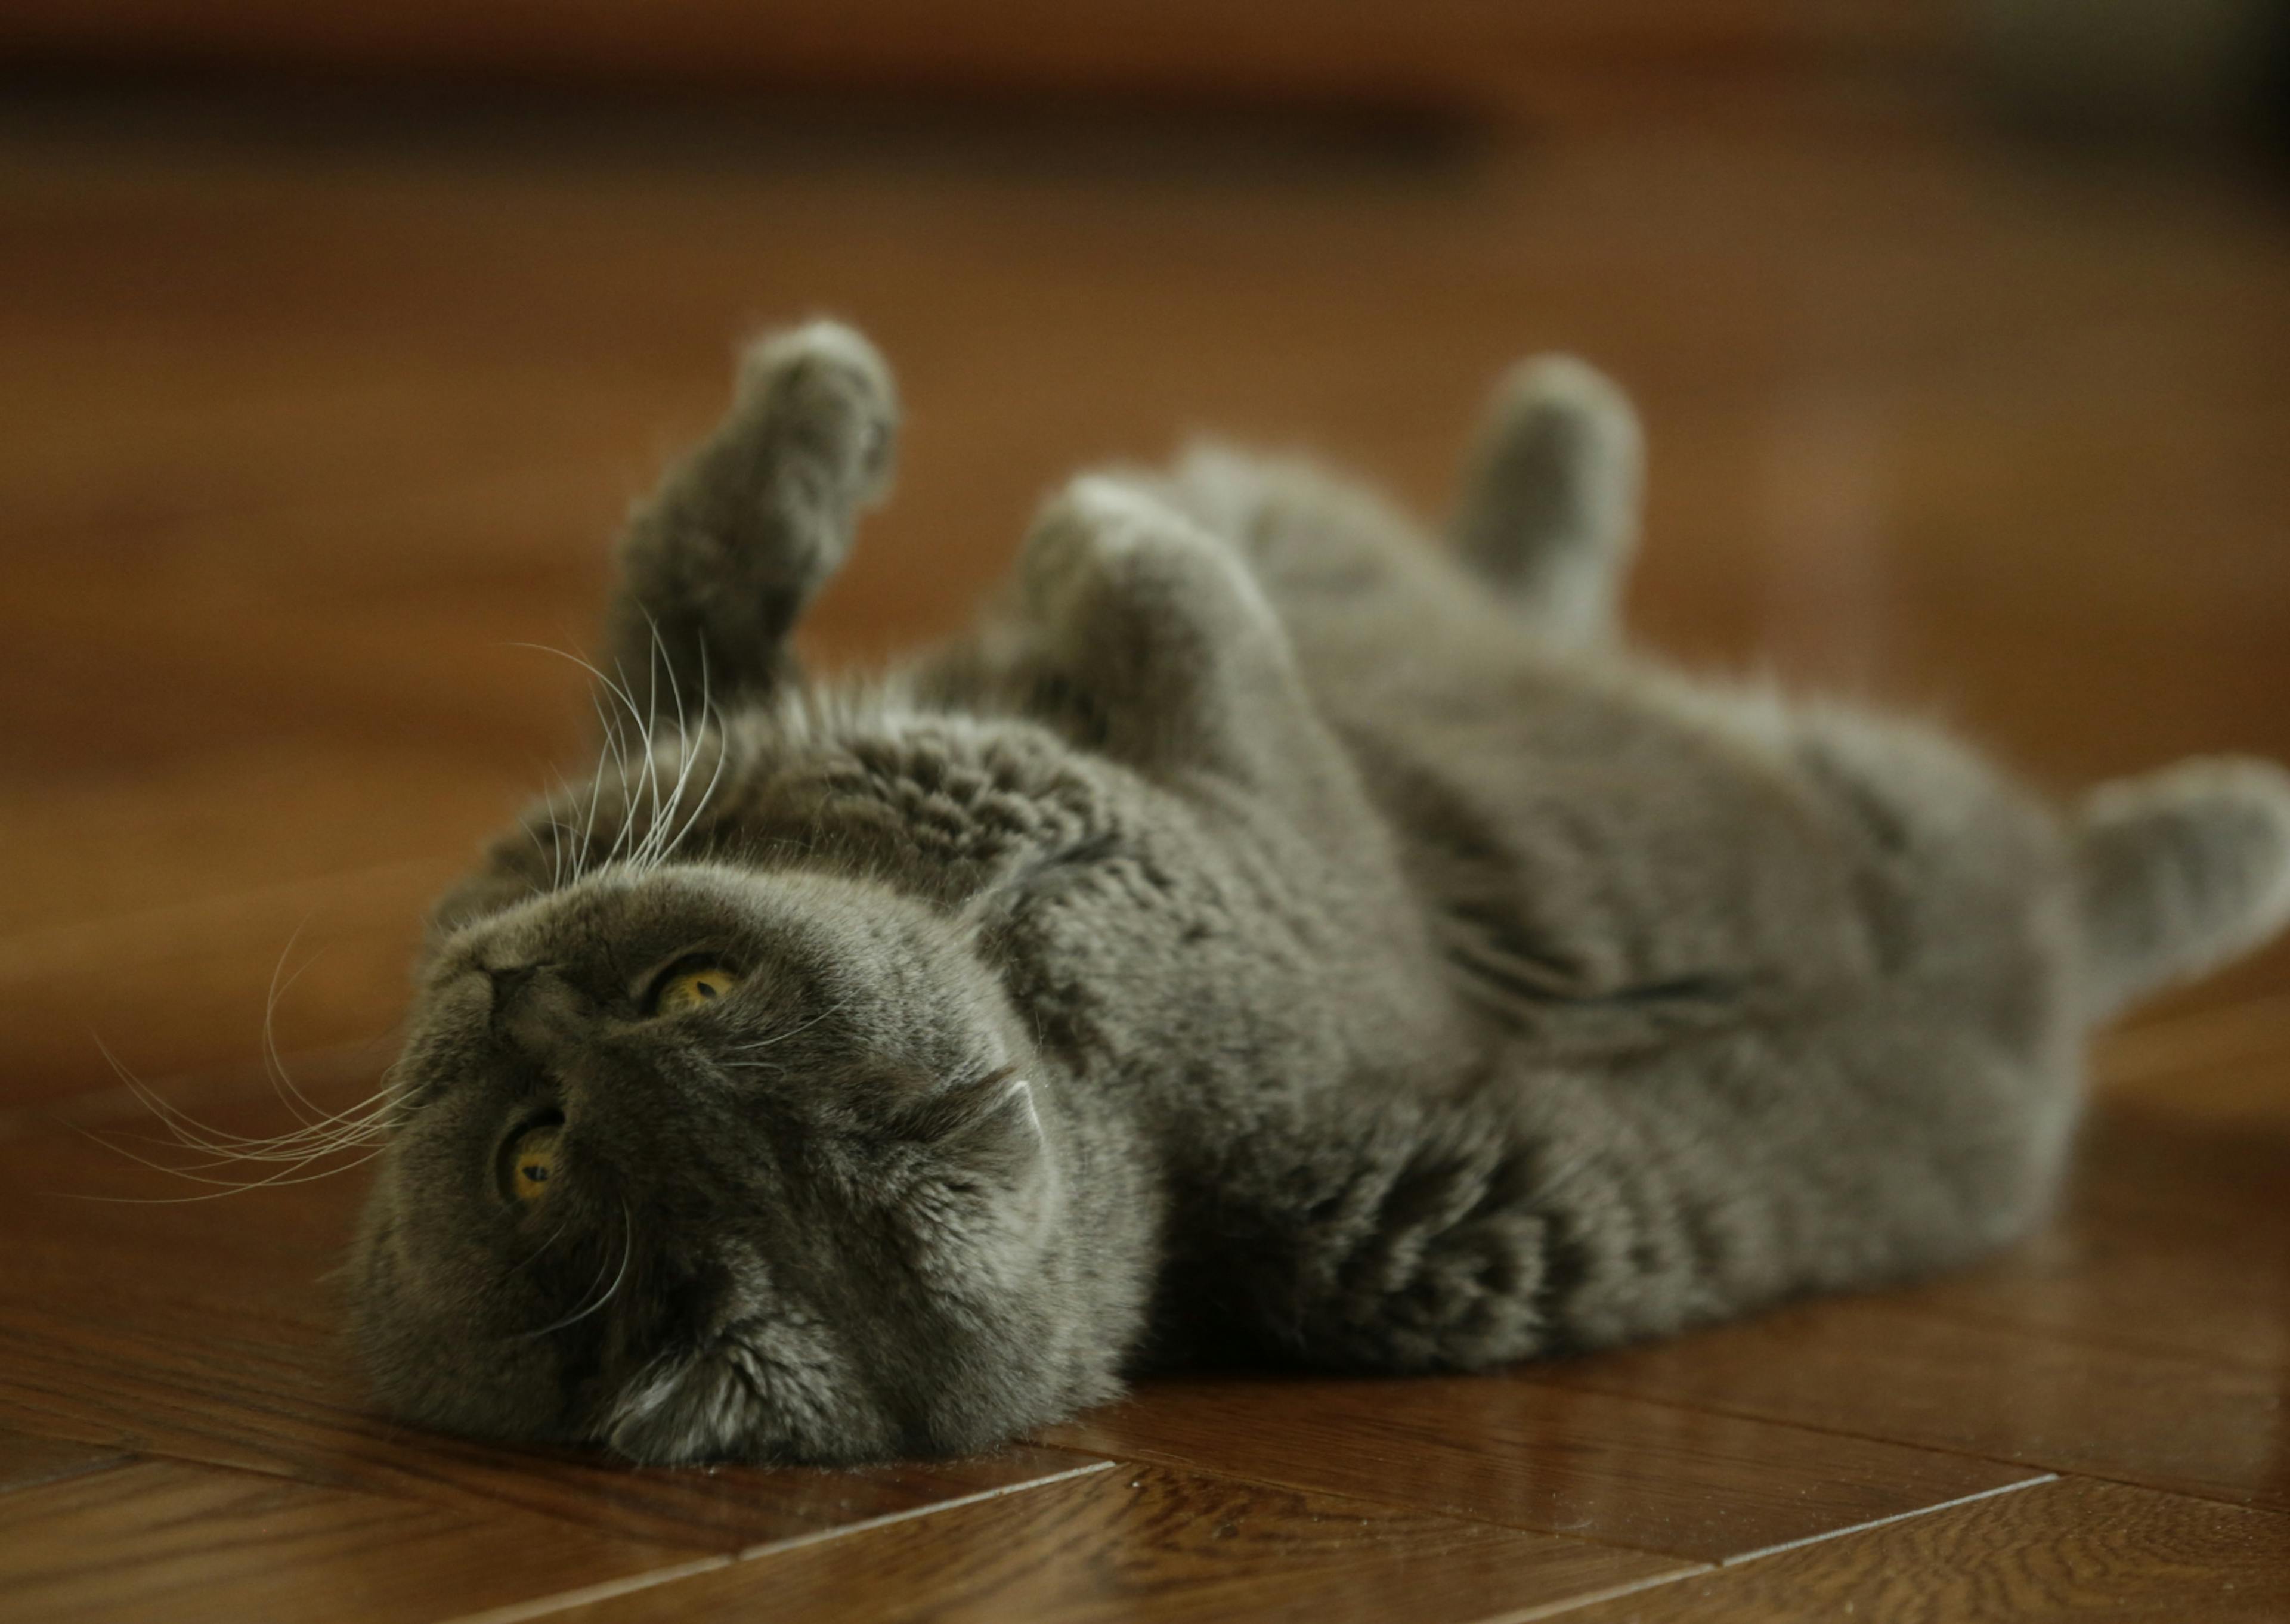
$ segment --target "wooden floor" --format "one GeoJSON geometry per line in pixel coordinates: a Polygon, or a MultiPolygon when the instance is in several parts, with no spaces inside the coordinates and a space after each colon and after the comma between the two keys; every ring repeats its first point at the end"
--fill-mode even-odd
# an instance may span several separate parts
{"type": "Polygon", "coordinates": [[[528,645],[589,638],[616,514],[722,398],[729,342],[753,323],[826,309],[865,323],[901,365],[912,416],[902,489],[815,619],[814,650],[861,661],[954,622],[1005,563],[1036,494],[1083,460],[1157,454],[1194,427],[1320,447],[1435,505],[1482,387],[1513,356],[1565,345],[1609,365],[1645,402],[1655,473],[1637,624],[1680,657],[1867,692],[1950,716],[2062,788],[2196,750],[2290,751],[2290,228],[2278,204],[2186,171],[2023,157],[1936,118],[1718,110],[1525,140],[1155,115],[1085,124],[780,108],[748,117],[564,108],[417,121],[322,98],[295,105],[19,103],[0,133],[0,1613],[10,1620],[855,1619],[2283,1620],[2290,1595],[2290,956],[2263,958],[2108,1040],[2078,1176],[2058,1223],[2006,1259],[1915,1291],[1808,1305],[1672,1344],[1469,1380],[1173,1380],[992,1457],[858,1471],[632,1471],[592,1456],[476,1447],[369,1415],[338,1341],[330,1281],[361,1174],[206,1200],[91,1141],[147,1131],[112,1059],[192,1110],[250,1132],[290,1123],[260,1067],[268,990],[288,1067],[321,1102],[364,1093],[387,1057],[417,911],[493,824],[585,746],[579,674],[528,645]]]}

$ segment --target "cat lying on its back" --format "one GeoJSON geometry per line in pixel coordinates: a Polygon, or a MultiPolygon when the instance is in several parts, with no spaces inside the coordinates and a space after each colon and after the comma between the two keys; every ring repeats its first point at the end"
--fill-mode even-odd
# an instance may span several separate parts
{"type": "Polygon", "coordinates": [[[534,809],[437,910],[352,1276],[358,1339],[380,1402],[401,1416],[487,1436],[603,1441],[635,1459],[848,1460],[984,1446],[1107,1397],[1144,1364],[1238,1354],[1367,1371],[1474,1367],[1676,1331],[1805,1291],[1884,1282],[1976,1256],[2039,1219],[2067,1153],[2084,1033],[2131,997],[2256,944],[2290,916],[2290,777],[2254,761],[2191,763],[2054,812],[1934,733],[1843,709],[1689,683],[1615,646],[1611,616],[1635,526],[1637,431],[1612,388],[1570,362],[1523,368],[1499,396],[1464,496],[1451,560],[1367,496],[1306,469],[1205,451],[1165,474],[1085,476],[1046,506],[1010,590],[975,634],[875,684],[810,686],[783,642],[886,481],[895,409],[883,365],[856,334],[822,324],[767,340],[747,356],[732,413],[631,521],[613,662],[646,738],[617,737],[597,778],[534,809]]]}

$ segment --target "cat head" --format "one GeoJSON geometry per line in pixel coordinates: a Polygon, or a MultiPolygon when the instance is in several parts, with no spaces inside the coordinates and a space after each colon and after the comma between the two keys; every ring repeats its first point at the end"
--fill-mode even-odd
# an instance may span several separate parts
{"type": "Polygon", "coordinates": [[[475,1436],[604,1443],[645,1462],[721,1458],[829,1461],[981,1446],[1101,1395],[1110,1377],[1060,1352],[1071,1268],[1059,1244],[1064,1188],[1033,1054],[999,987],[951,918],[868,880],[686,863],[604,872],[438,932],[420,974],[387,1148],[351,1260],[355,1335],[380,1403],[400,1417],[475,1436]]]}

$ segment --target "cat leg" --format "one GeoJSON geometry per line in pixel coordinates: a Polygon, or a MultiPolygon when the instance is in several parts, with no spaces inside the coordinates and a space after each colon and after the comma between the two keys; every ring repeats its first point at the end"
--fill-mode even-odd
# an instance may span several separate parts
{"type": "Polygon", "coordinates": [[[1282,623],[1246,566],[1229,545],[1140,484],[1101,475],[1077,478],[1046,506],[1027,537],[1018,572],[1021,614],[1038,648],[1039,682],[1104,752],[1156,778],[1205,772],[1241,781],[1279,798],[1325,793],[1340,783],[1356,796],[1343,752],[1317,716],[1298,673],[1282,623]]]}
{"type": "Polygon", "coordinates": [[[1450,530],[1461,559],[1544,634],[1570,643],[1600,642],[1612,633],[1623,579],[1636,546],[1643,473],[1643,440],[1637,417],[1622,392],[1602,374],[1573,358],[1553,356],[1524,362],[1501,381],[1481,429],[1450,530]]]}
{"type": "Polygon", "coordinates": [[[656,491],[633,511],[619,547],[621,581],[609,614],[610,651],[620,680],[637,700],[665,712],[671,692],[695,712],[703,694],[717,704],[770,692],[792,669],[784,640],[803,610],[849,552],[857,510],[877,500],[888,487],[898,409],[889,372],[869,341],[848,327],[821,320],[759,339],[741,356],[732,409],[712,434],[669,468],[656,491]]]}
{"type": "Polygon", "coordinates": [[[1807,1291],[1871,1286],[1961,1262],[2020,1236],[2046,1212],[2063,1164],[2078,1090],[2072,1063],[2011,1054],[1942,1016],[1873,1004],[1724,1033],[1601,1064],[1549,1065],[1526,1048],[1496,1057],[1481,1088],[1440,1098],[1406,1084],[1342,1092],[1237,1139],[1213,1181],[1214,1206],[1187,1286],[1207,1299],[1207,1320],[1251,1329],[1263,1349],[1324,1366],[1397,1372],[1469,1369],[1672,1333],[1807,1291]]]}

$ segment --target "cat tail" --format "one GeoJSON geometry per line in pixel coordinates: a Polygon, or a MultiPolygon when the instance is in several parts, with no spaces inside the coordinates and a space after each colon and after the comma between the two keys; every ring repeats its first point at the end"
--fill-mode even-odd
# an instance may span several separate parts
{"type": "Polygon", "coordinates": [[[2203,973],[2262,945],[2290,921],[2290,770],[2254,757],[2193,759],[2152,773],[2101,786],[2077,807],[2070,828],[2082,934],[2085,994],[2089,1017],[2101,1020],[2148,993],[2203,973]]]}

